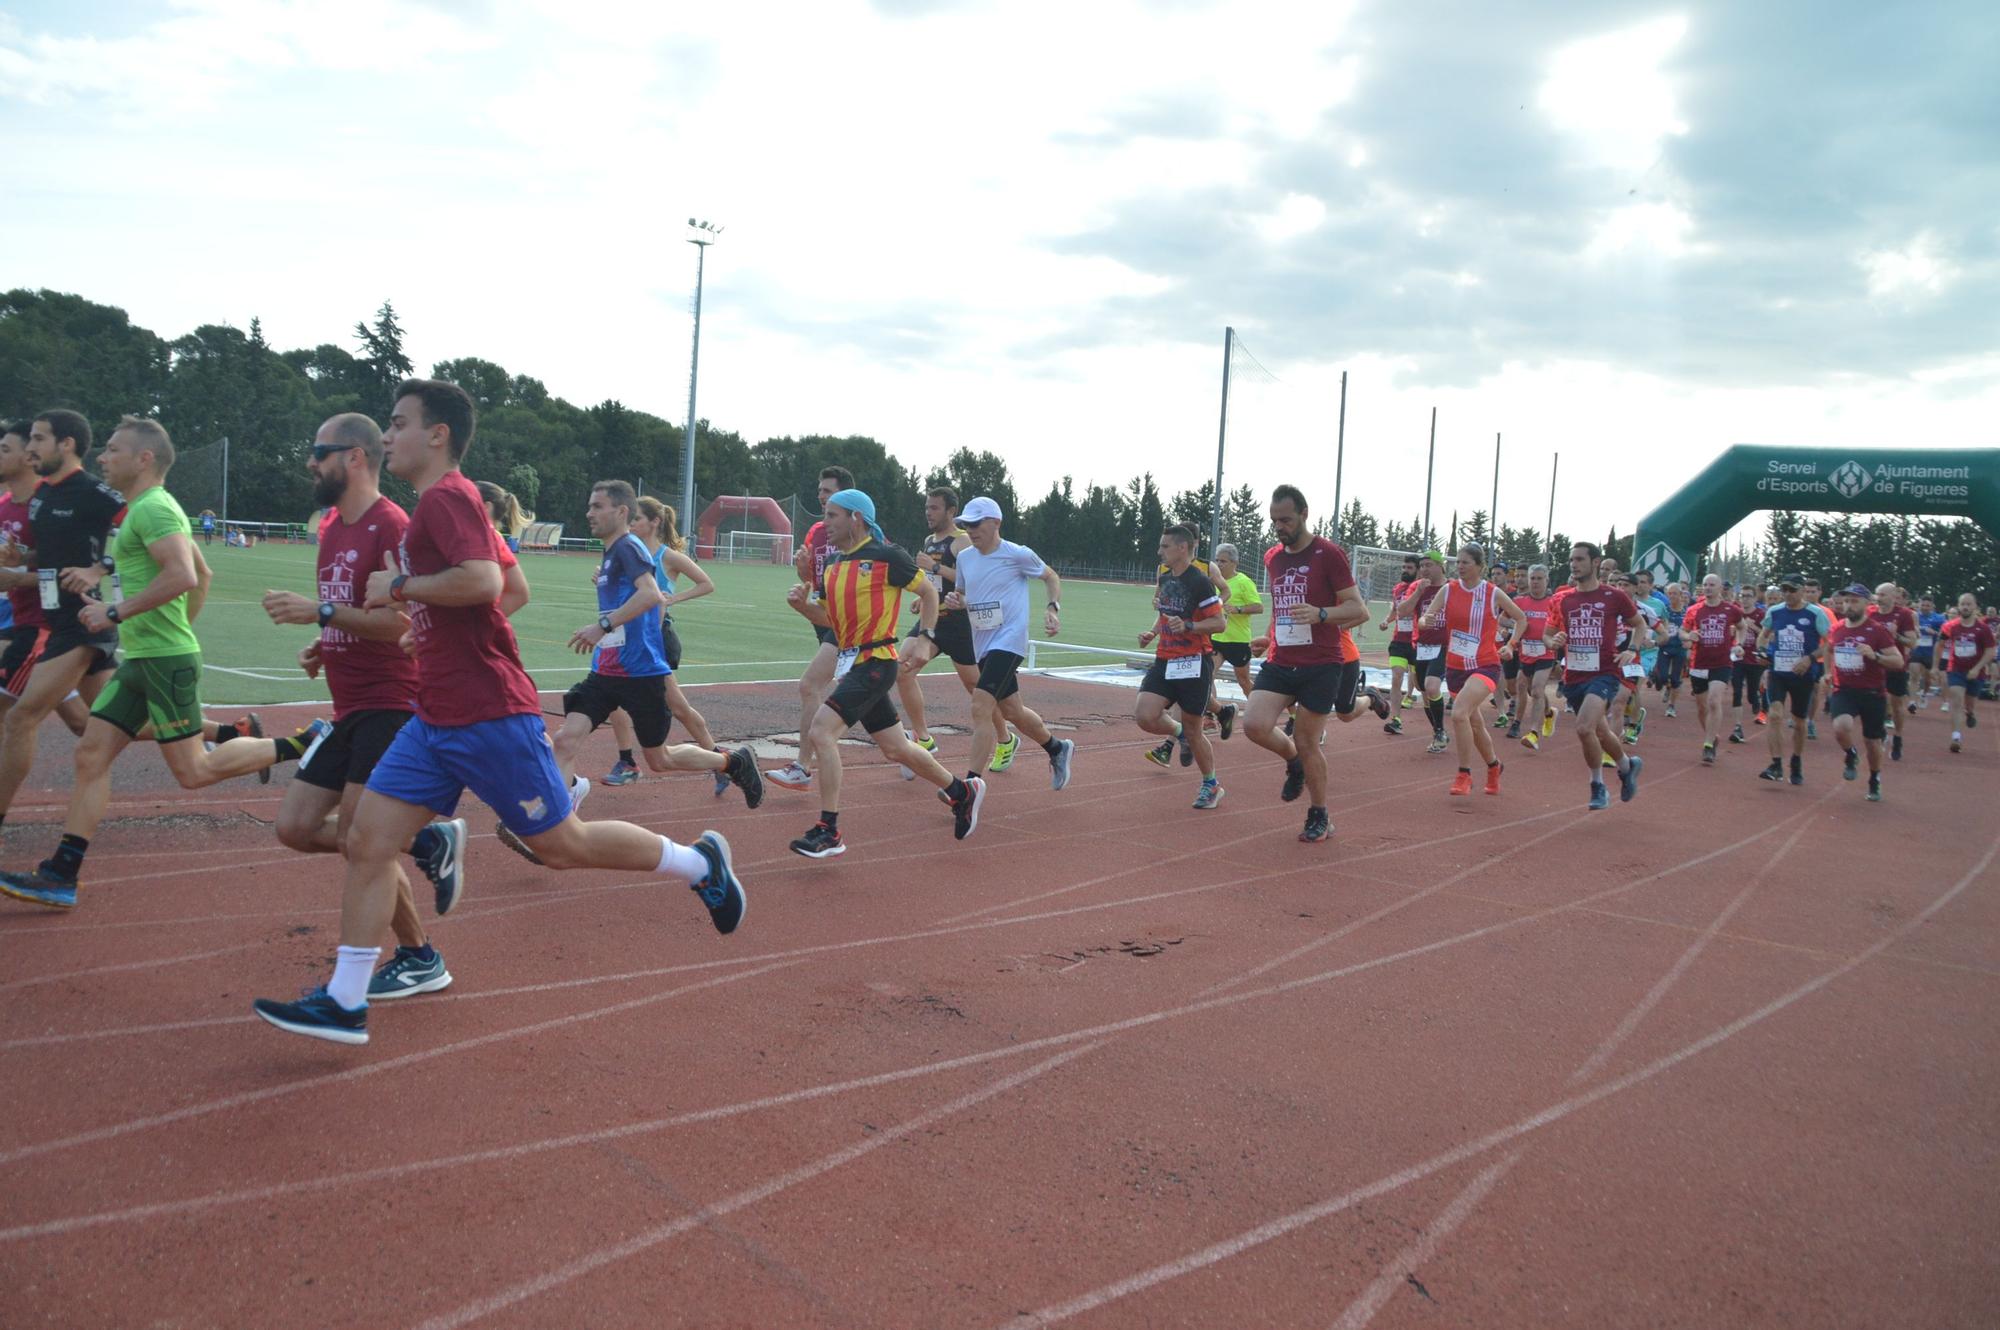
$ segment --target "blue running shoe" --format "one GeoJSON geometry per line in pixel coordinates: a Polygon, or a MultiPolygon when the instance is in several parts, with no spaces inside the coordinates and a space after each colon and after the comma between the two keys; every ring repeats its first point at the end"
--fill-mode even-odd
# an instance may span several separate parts
{"type": "Polygon", "coordinates": [[[388,1000],[442,990],[451,984],[452,976],[445,966],[441,955],[433,947],[431,960],[423,960],[413,948],[398,946],[392,958],[377,969],[371,977],[367,992],[369,1000],[388,1000]]]}
{"type": "Polygon", "coordinates": [[[608,786],[622,786],[634,783],[640,779],[640,772],[635,764],[619,759],[612,768],[602,779],[602,783],[608,786]]]}
{"type": "Polygon", "coordinates": [[[1075,744],[1072,740],[1062,739],[1057,741],[1057,751],[1050,755],[1052,790],[1062,791],[1070,781],[1075,744]]]}
{"type": "Polygon", "coordinates": [[[1595,811],[1607,809],[1609,802],[1608,788],[1600,781],[1592,781],[1590,787],[1590,795],[1588,805],[1589,810],[1595,811]]]}
{"type": "Polygon", "coordinates": [[[333,1000],[325,987],[307,992],[298,1002],[284,1003],[269,999],[258,999],[253,1002],[253,1010],[258,1016],[280,1029],[297,1034],[343,1044],[362,1045],[368,1042],[366,1023],[367,1007],[349,1011],[333,1000]]]}
{"type": "Polygon", "coordinates": [[[733,872],[730,847],[721,833],[711,830],[703,832],[691,847],[707,861],[710,871],[703,879],[690,885],[706,905],[717,932],[727,935],[738,927],[747,908],[747,898],[740,882],[733,872]]]}
{"type": "Polygon", "coordinates": [[[440,917],[449,913],[461,899],[464,889],[465,844],[467,837],[467,824],[462,818],[432,822],[420,831],[411,846],[412,857],[435,889],[435,911],[440,917]]]}
{"type": "Polygon", "coordinates": [[[1636,756],[1631,756],[1626,770],[1620,773],[1620,802],[1629,802],[1636,796],[1639,776],[1643,766],[1643,760],[1636,756]]]}
{"type": "Polygon", "coordinates": [[[45,868],[39,867],[31,873],[0,872],[0,892],[17,899],[51,908],[70,909],[76,906],[76,884],[74,880],[61,878],[48,873],[45,868]]]}
{"type": "Polygon", "coordinates": [[[1216,779],[1210,778],[1204,780],[1192,805],[1196,810],[1211,810],[1218,806],[1225,792],[1216,779]]]}

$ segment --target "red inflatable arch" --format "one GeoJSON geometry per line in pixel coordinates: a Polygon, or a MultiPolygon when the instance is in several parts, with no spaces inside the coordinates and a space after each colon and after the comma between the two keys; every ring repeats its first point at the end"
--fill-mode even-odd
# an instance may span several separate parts
{"type": "MultiPolygon", "coordinates": [[[[730,516],[746,516],[758,518],[775,534],[793,536],[791,524],[782,507],[773,498],[754,496],[723,496],[713,501],[702,511],[696,524],[696,558],[713,557],[719,544],[718,529],[723,518],[730,516]]],[[[791,551],[773,541],[772,562],[785,565],[791,561],[791,551]]]]}

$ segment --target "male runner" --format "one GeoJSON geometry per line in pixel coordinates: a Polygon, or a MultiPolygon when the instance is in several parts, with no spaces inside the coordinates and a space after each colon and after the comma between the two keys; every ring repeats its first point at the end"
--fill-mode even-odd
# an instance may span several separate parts
{"type": "Polygon", "coordinates": [[[1787,710],[1791,735],[1790,784],[1803,785],[1802,759],[1815,693],[1815,672],[1823,651],[1822,614],[1805,599],[1805,578],[1799,573],[1779,578],[1784,602],[1767,612],[1757,648],[1770,661],[1765,683],[1770,707],[1778,722],[1769,727],[1771,762],[1759,778],[1776,783],[1787,779],[1782,759],[1787,710]]]}
{"type": "MultiPolygon", "coordinates": [[[[935,588],[941,604],[936,627],[937,655],[949,658],[962,685],[976,704],[979,670],[970,627],[963,612],[945,605],[956,585],[956,554],[968,544],[968,533],[960,526],[958,495],[949,486],[938,486],[927,490],[925,508],[927,535],[914,561],[935,588]]],[[[936,753],[936,743],[927,725],[918,671],[906,670],[898,673],[897,690],[913,741],[927,752],[936,753]]],[[[991,756],[990,771],[1004,771],[1013,764],[1020,737],[1003,724],[1003,736],[988,754],[975,746],[970,768],[976,772],[991,756]]],[[[914,781],[916,772],[904,766],[903,778],[914,781]]]]}
{"type": "MultiPolygon", "coordinates": [[[[799,756],[781,769],[766,774],[769,780],[789,790],[809,789],[817,756],[810,735],[822,702],[835,678],[836,649],[831,629],[814,620],[817,648],[800,680],[801,719],[799,756]]],[[[839,552],[824,519],[813,523],[795,554],[794,567],[800,584],[806,587],[812,600],[820,597],[826,567],[839,552]]],[[[822,470],[818,479],[818,498],[823,512],[833,493],[853,489],[854,477],[846,468],[831,464],[822,470]]]]}
{"type": "MultiPolygon", "coordinates": [[[[1266,581],[1271,597],[1271,641],[1251,695],[1245,731],[1252,741],[1284,759],[1287,768],[1280,799],[1292,803],[1305,791],[1310,801],[1299,840],[1310,843],[1327,840],[1332,833],[1327,807],[1327,768],[1321,745],[1328,716],[1337,712],[1345,723],[1360,717],[1357,690],[1361,670],[1359,654],[1347,630],[1370,619],[1346,555],[1337,544],[1311,532],[1307,500],[1297,487],[1286,484],[1274,488],[1268,512],[1278,543],[1265,552],[1266,581]],[[1279,730],[1281,716],[1295,706],[1294,734],[1279,730]]],[[[1388,715],[1388,701],[1372,687],[1365,692],[1377,718],[1388,715]]]]}
{"type": "MultiPolygon", "coordinates": [[[[1814,662],[1811,673],[1813,684],[1813,699],[1806,726],[1806,737],[1812,740],[1817,740],[1816,718],[1826,707],[1828,686],[1823,658],[1814,662]]],[[[1809,608],[1818,618],[1822,644],[1833,625],[1833,613],[1822,601],[1822,587],[1818,580],[1809,577],[1804,580],[1801,590],[1809,608]]]]}
{"type": "Polygon", "coordinates": [[[1451,745],[1444,728],[1445,704],[1442,695],[1445,673],[1443,652],[1449,633],[1443,626],[1427,627],[1420,623],[1432,599],[1442,590],[1445,581],[1444,556],[1440,550],[1431,549],[1424,552],[1419,563],[1420,577],[1395,606],[1394,615],[1399,631],[1404,618],[1412,619],[1416,679],[1424,700],[1423,705],[1434,735],[1426,751],[1433,754],[1445,752],[1451,745]]]}
{"type": "Polygon", "coordinates": [[[1920,599],[1917,612],[1918,638],[1910,654],[1911,669],[1916,687],[1907,707],[1908,714],[1914,714],[1927,704],[1929,694],[1937,690],[1933,679],[1934,651],[1939,632],[1948,617],[1937,611],[1935,599],[1929,595],[1920,599]]]}
{"type": "MultiPolygon", "coordinates": [[[[1982,675],[1995,658],[1996,637],[1993,629],[1979,617],[1977,599],[1968,591],[1959,597],[1956,615],[1941,626],[1937,650],[1946,673],[1946,708],[1956,706],[1966,728],[1976,728],[1977,720],[1974,705],[1982,675]]],[[[1956,754],[1962,750],[1962,730],[1954,725],[1951,740],[1951,751],[1956,754]]]]}
{"type": "MultiPolygon", "coordinates": [[[[691,743],[666,746],[671,724],[665,684],[670,675],[659,618],[665,598],[658,585],[653,554],[630,528],[637,497],[630,485],[618,479],[595,483],[586,507],[587,525],[604,549],[594,580],[599,612],[595,621],[575,631],[568,641],[572,651],[592,654],[592,669],[564,694],[564,721],[552,740],[556,762],[578,805],[585,796],[589,782],[574,771],[581,747],[590,734],[620,709],[630,718],[637,744],[649,768],[657,773],[698,770],[728,775],[753,810],[763,801],[763,778],[747,746],[725,753],[691,743]]],[[[500,842],[536,864],[541,861],[503,819],[495,831],[500,842]]]]}
{"type": "Polygon", "coordinates": [[[1680,625],[1693,642],[1689,678],[1702,738],[1702,763],[1714,766],[1721,734],[1724,709],[1721,693],[1710,691],[1717,680],[1730,677],[1737,638],[1737,630],[1744,617],[1741,607],[1723,597],[1723,580],[1713,572],[1702,579],[1702,598],[1687,609],[1680,625]]]}
{"type": "Polygon", "coordinates": [[[348,1044],[366,1044],[368,987],[379,958],[379,940],[395,911],[397,858],[433,816],[449,817],[468,787],[498,813],[548,866],[653,871],[684,880],[702,899],[718,932],[733,932],[743,917],[746,897],[731,868],[728,843],[712,830],[687,847],[628,823],[578,821],[543,725],[540,702],[499,601],[506,584],[498,552],[502,547],[475,486],[459,470],[476,425],[472,400],[453,383],[412,379],[397,386],[385,446],[387,468],[417,490],[419,501],[398,552],[369,574],[363,609],[406,606],[412,622],[406,638],[418,667],[417,715],[399,730],[372,772],[348,830],[340,946],[331,982],[294,1003],[259,998],[252,1007],[265,1021],[290,1032],[348,1044]]]}
{"type": "MultiPolygon", "coordinates": [[[[1855,744],[1857,723],[1868,754],[1869,776],[1867,800],[1879,803],[1885,721],[1893,705],[1886,692],[1886,678],[1903,664],[1892,617],[1878,618],[1869,616],[1869,591],[1857,582],[1836,595],[1836,606],[1842,617],[1827,636],[1828,653],[1832,664],[1831,710],[1836,738],[1845,751],[1843,779],[1856,780],[1859,757],[1855,744]]],[[[1894,589],[1889,587],[1882,601],[1894,608],[1894,589]]]]}
{"type": "MultiPolygon", "coordinates": [[[[0,567],[0,589],[4,589],[13,621],[6,649],[0,656],[0,712],[6,711],[25,690],[49,638],[47,619],[41,607],[37,573],[32,567],[0,567]]],[[[34,541],[30,504],[41,481],[26,451],[31,422],[23,421],[0,426],[0,544],[32,552],[34,541]]],[[[74,692],[58,703],[55,711],[72,733],[81,738],[89,712],[88,704],[74,692]]]]}
{"type": "Polygon", "coordinates": [[[1185,525],[1171,525],[1161,535],[1158,550],[1160,565],[1153,605],[1157,615],[1154,624],[1138,636],[1139,646],[1155,645],[1155,660],[1142,680],[1135,708],[1135,722],[1147,733],[1167,736],[1160,745],[1144,753],[1147,760],[1166,767],[1180,745],[1183,765],[1196,764],[1203,780],[1192,807],[1204,810],[1216,808],[1224,794],[1215,772],[1213,750],[1205,733],[1204,718],[1211,695],[1215,657],[1208,650],[1208,636],[1225,625],[1226,615],[1212,577],[1194,566],[1196,534],[1185,525]],[[1179,708],[1179,721],[1165,714],[1169,706],[1179,708]]]}
{"type": "Polygon", "coordinates": [[[1747,584],[1741,588],[1738,603],[1743,615],[1736,627],[1731,654],[1731,683],[1734,724],[1729,740],[1733,745],[1747,742],[1744,726],[1746,707],[1759,724],[1764,722],[1762,699],[1764,663],[1758,651],[1758,639],[1766,611],[1763,601],[1753,586],[1747,584]]]}
{"type": "MultiPolygon", "coordinates": [[[[1659,643],[1651,679],[1653,686],[1662,693],[1665,716],[1676,718],[1680,688],[1689,668],[1690,650],[1684,631],[1684,621],[1690,605],[1685,587],[1675,581],[1663,588],[1667,602],[1667,611],[1661,618],[1658,631],[1659,643]]],[[[1721,589],[1726,599],[1727,583],[1721,583],[1721,589]]]]}
{"type": "MultiPolygon", "coordinates": [[[[1634,746],[1640,742],[1649,711],[1641,702],[1641,686],[1655,653],[1650,648],[1635,653],[1635,659],[1623,667],[1624,709],[1623,745],[1634,746]]],[[[1637,577],[1617,572],[1615,561],[1611,561],[1612,573],[1603,579],[1607,584],[1623,591],[1633,600],[1645,622],[1649,640],[1656,639],[1665,610],[1664,598],[1640,588],[1651,586],[1650,573],[1637,577]]],[[[1625,638],[1621,637],[1621,650],[1625,638]]]]}
{"type": "Polygon", "coordinates": [[[1405,556],[1400,579],[1394,586],[1390,600],[1390,612],[1377,627],[1382,630],[1394,629],[1387,653],[1391,670],[1391,719],[1383,725],[1386,733],[1396,734],[1402,733],[1400,710],[1411,704],[1405,690],[1406,680],[1415,676],[1414,615],[1403,617],[1400,608],[1418,580],[1418,559],[1414,556],[1405,556]]]}
{"type": "MultiPolygon", "coordinates": [[[[333,728],[305,757],[284,796],[277,819],[278,841],[303,853],[340,853],[358,801],[378,759],[413,713],[417,689],[417,666],[398,644],[410,621],[396,608],[363,609],[364,580],[399,545],[409,522],[404,509],[379,493],[382,435],[371,418],[349,412],[326,420],[316,434],[307,467],[314,479],[314,507],[328,510],[319,530],[316,597],[271,589],[262,606],[276,624],[318,625],[319,635],[300,652],[299,661],[309,679],[324,671],[334,707],[333,728]]],[[[398,947],[369,980],[368,997],[390,999],[442,990],[453,978],[420,922],[407,877],[397,865],[397,901],[390,925],[398,947]]],[[[433,822],[417,833],[408,851],[434,885],[439,916],[452,910],[463,894],[466,827],[463,819],[433,822]]]]}
{"type": "Polygon", "coordinates": [[[821,817],[790,849],[815,860],[843,854],[846,847],[838,823],[842,778],[839,740],[849,727],[859,723],[888,760],[915,769],[918,775],[940,789],[954,816],[954,838],[962,840],[974,832],[987,787],[979,775],[956,779],[932,755],[908,739],[890,696],[899,670],[919,670],[936,652],[937,591],[906,552],[888,543],[876,521],[872,497],[851,487],[828,495],[823,504],[827,533],[838,551],[827,564],[817,601],[803,585],[790,588],[787,601],[796,612],[832,633],[837,648],[833,687],[806,732],[821,780],[821,817]],[[899,662],[895,629],[901,591],[915,588],[919,598],[919,628],[909,657],[899,662]]]}
{"type": "MultiPolygon", "coordinates": [[[[1215,572],[1225,588],[1225,629],[1213,637],[1213,649],[1231,669],[1239,688],[1247,700],[1252,689],[1251,646],[1254,619],[1263,613],[1264,607],[1256,581],[1240,569],[1238,549],[1234,544],[1225,543],[1216,548],[1214,564],[1215,572]]],[[[1222,737],[1229,738],[1236,708],[1231,706],[1218,709],[1218,715],[1229,718],[1222,728],[1222,737]]]]}
{"type": "Polygon", "coordinates": [[[1554,610],[1559,628],[1549,639],[1550,645],[1564,653],[1564,697],[1577,722],[1578,737],[1591,780],[1588,806],[1592,811],[1608,808],[1609,797],[1601,774],[1607,757],[1620,775],[1621,801],[1629,802],[1636,794],[1643,760],[1625,752],[1608,714],[1608,705],[1620,695],[1625,667],[1635,662],[1646,639],[1645,620],[1636,603],[1621,590],[1601,584],[1598,572],[1601,550],[1594,544],[1579,542],[1572,547],[1570,562],[1573,584],[1563,592],[1554,610]],[[1618,648],[1620,627],[1630,636],[1631,649],[1618,648]]]}
{"type": "MultiPolygon", "coordinates": [[[[946,596],[957,616],[969,624],[978,672],[972,698],[974,755],[985,753],[1007,720],[1043,749],[1050,759],[1052,789],[1061,791],[1070,781],[1074,742],[1053,737],[1040,716],[1025,705],[1018,683],[1018,670],[1026,655],[1028,634],[1028,579],[1040,578],[1048,592],[1043,629],[1051,639],[1059,633],[1060,579],[1030,548],[1000,538],[1003,513],[994,499],[978,495],[966,507],[963,519],[968,543],[957,552],[955,588],[946,596]]],[[[967,774],[977,776],[976,760],[967,774]]]]}
{"type": "Polygon", "coordinates": [[[1875,605],[1865,607],[1869,618],[1881,622],[1891,630],[1901,664],[1884,670],[1888,705],[1884,725],[1889,733],[1889,752],[1892,761],[1901,761],[1903,752],[1903,740],[1897,714],[1909,694],[1909,657],[1919,637],[1915,612],[1909,607],[1906,594],[1894,582],[1884,582],[1875,589],[1875,605]]]}
{"type": "MultiPolygon", "coordinates": [[[[121,633],[127,659],[95,700],[85,734],[75,753],[75,780],[63,836],[53,855],[30,874],[0,873],[0,892],[54,908],[73,908],[83,859],[110,800],[110,769],[118,754],[149,725],[165,764],[183,788],[196,789],[295,759],[331,727],[317,720],[297,736],[275,739],[239,737],[205,750],[199,696],[202,652],[190,623],[207,595],[184,512],[163,486],[176,454],[167,432],[153,420],[126,415],[106,443],[99,468],[126,501],[111,555],[114,566],[110,603],[86,600],[76,614],[80,629],[94,635],[121,633]]],[[[94,590],[107,569],[95,561],[86,568],[62,568],[59,580],[67,591],[81,594],[94,590]]]]}
{"type": "Polygon", "coordinates": [[[1513,600],[1526,617],[1527,625],[1517,652],[1520,663],[1517,685],[1516,723],[1509,728],[1507,737],[1516,738],[1531,751],[1537,750],[1543,733],[1541,728],[1545,718],[1552,720],[1551,702],[1546,688],[1555,659],[1546,641],[1555,598],[1548,584],[1549,578],[1547,566],[1536,562],[1529,567],[1527,589],[1513,600]]]}

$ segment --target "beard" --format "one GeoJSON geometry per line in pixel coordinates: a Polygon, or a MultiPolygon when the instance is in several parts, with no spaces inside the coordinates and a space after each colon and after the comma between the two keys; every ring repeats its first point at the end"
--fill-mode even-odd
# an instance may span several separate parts
{"type": "Polygon", "coordinates": [[[344,471],[337,475],[329,472],[322,472],[314,481],[313,496],[316,506],[327,507],[335,505],[344,494],[347,484],[347,478],[344,471]]]}
{"type": "Polygon", "coordinates": [[[46,462],[30,459],[30,465],[37,474],[44,477],[53,476],[60,469],[63,459],[58,453],[51,456],[46,462]]]}

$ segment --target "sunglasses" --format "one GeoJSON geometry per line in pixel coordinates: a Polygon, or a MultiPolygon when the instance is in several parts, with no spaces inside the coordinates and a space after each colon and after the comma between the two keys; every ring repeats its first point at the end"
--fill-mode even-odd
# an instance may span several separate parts
{"type": "Polygon", "coordinates": [[[316,443],[311,446],[311,455],[313,460],[322,461],[335,454],[347,452],[361,445],[349,444],[320,444],[316,443]]]}

